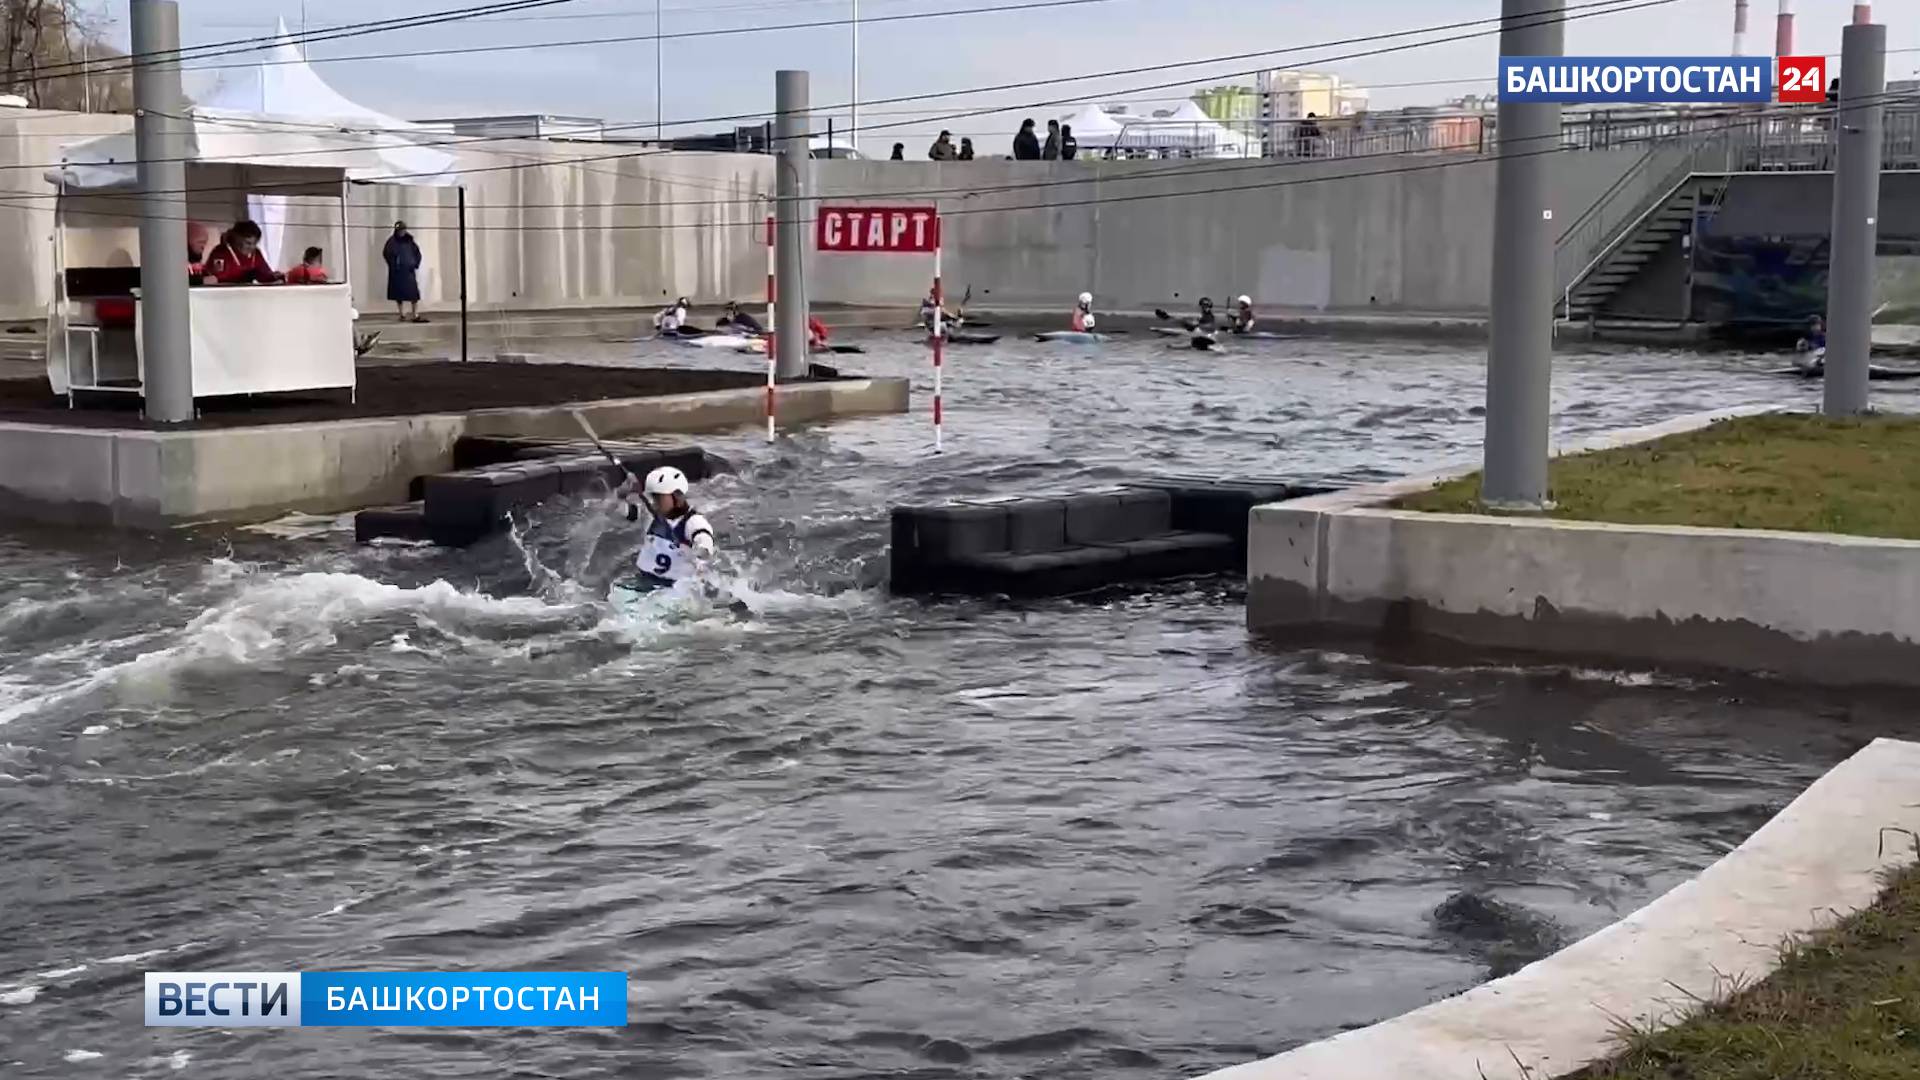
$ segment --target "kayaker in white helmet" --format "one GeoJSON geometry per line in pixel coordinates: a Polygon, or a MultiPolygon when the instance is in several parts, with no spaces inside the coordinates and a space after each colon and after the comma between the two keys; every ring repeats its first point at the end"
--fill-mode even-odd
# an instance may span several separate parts
{"type": "Polygon", "coordinates": [[[1245,334],[1251,332],[1254,328],[1256,317],[1254,313],[1251,298],[1245,294],[1236,299],[1236,308],[1229,318],[1228,328],[1235,334],[1245,334]]]}
{"type": "Polygon", "coordinates": [[[651,470],[642,483],[630,477],[615,493],[626,503],[626,520],[637,523],[643,501],[650,516],[644,541],[636,556],[637,586],[643,590],[663,587],[697,575],[716,549],[711,524],[689,504],[689,481],[682,471],[668,465],[651,470]]]}
{"type": "Polygon", "coordinates": [[[1094,296],[1089,292],[1082,292],[1078,297],[1071,321],[1071,329],[1076,332],[1093,332],[1097,323],[1092,310],[1094,296]]]}

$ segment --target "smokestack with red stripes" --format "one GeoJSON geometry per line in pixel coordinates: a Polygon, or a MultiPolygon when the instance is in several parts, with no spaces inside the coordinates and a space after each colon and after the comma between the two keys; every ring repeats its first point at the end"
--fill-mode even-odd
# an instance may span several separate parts
{"type": "Polygon", "coordinates": [[[1853,6],[1853,25],[1867,25],[1872,23],[1871,2],[1856,2],[1853,6]]]}
{"type": "Polygon", "coordinates": [[[1746,55],[1749,0],[1735,0],[1735,18],[1732,54],[1736,56],[1746,55]]]}
{"type": "Polygon", "coordinates": [[[1780,0],[1777,19],[1775,56],[1793,56],[1794,34],[1793,0],[1780,0]]]}

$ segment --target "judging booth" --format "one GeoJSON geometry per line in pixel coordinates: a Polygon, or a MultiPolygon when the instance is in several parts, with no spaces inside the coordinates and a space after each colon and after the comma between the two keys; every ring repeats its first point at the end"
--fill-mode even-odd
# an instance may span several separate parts
{"type": "MultiPolygon", "coordinates": [[[[355,389],[356,342],[349,259],[353,223],[348,212],[353,183],[452,186],[458,181],[453,156],[425,145],[401,123],[374,124],[362,113],[331,123],[318,117],[194,106],[182,120],[186,145],[186,230],[191,263],[214,254],[229,228],[245,219],[263,227],[262,251],[276,280],[301,263],[300,250],[276,250],[284,230],[326,238],[326,283],[283,284],[277,280],[215,285],[187,265],[176,270],[193,281],[189,294],[192,389],[195,397],[355,389]]],[[[84,393],[142,394],[145,382],[138,226],[143,212],[134,137],[129,131],[63,147],[61,165],[46,176],[56,186],[54,299],[48,318],[47,372],[52,388],[73,403],[84,393]]],[[[291,63],[322,88],[293,45],[285,43],[265,61],[283,83],[291,63]]],[[[329,111],[330,102],[310,85],[299,94],[303,103],[329,111]]]]}

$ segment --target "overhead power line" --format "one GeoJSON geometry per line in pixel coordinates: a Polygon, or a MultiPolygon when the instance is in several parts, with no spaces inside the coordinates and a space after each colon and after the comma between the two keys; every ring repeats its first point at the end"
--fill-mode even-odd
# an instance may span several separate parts
{"type": "MultiPolygon", "coordinates": [[[[1303,63],[1326,64],[1490,36],[1501,31],[1505,17],[1497,16],[1317,43],[1142,66],[1133,68],[874,99],[859,104],[885,105],[931,100],[1198,67],[1257,58],[1268,58],[1311,50],[1374,42],[1470,27],[1490,27],[1478,31],[1337,55],[1311,58],[1303,63]]],[[[1563,14],[1515,24],[1524,28],[1669,5],[1679,0],[1592,0],[1569,7],[1563,14]]],[[[928,123],[1081,102],[1088,98],[1078,96],[922,117],[913,123],[928,123]]],[[[484,143],[514,141],[514,136],[483,135],[433,139],[412,138],[389,144],[384,148],[429,147],[465,148],[484,143]]],[[[322,123],[264,118],[255,122],[318,132],[403,131],[414,132],[418,129],[355,128],[322,123]]],[[[765,113],[723,115],[672,121],[672,127],[767,119],[765,113]]],[[[669,151],[650,148],[571,159],[580,162],[599,162],[651,156],[669,151]]],[[[1110,91],[1097,96],[1121,95],[1183,86],[1187,79],[1110,91]]],[[[603,126],[602,131],[610,132],[655,126],[656,121],[636,121],[603,126]]],[[[284,151],[270,155],[277,158],[294,158],[334,152],[328,149],[284,151]]],[[[909,125],[903,122],[863,125],[858,131],[895,130],[909,125]]],[[[1264,68],[1213,73],[1207,78],[1227,78],[1256,74],[1264,68]]],[[[11,164],[0,169],[53,169],[61,163],[37,165],[11,164]]],[[[369,181],[415,179],[418,174],[392,174],[369,181]]],[[[499,172],[500,166],[460,170],[465,173],[499,172]]],[[[807,110],[812,113],[848,107],[844,104],[807,110]]],[[[568,164],[563,160],[527,167],[544,167],[568,164]]]]}

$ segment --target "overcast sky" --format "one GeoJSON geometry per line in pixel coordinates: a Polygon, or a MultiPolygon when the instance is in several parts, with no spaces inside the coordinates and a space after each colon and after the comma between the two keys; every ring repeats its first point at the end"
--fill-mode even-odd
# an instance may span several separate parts
{"type": "MultiPolygon", "coordinates": [[[[1058,9],[873,23],[874,17],[1022,2],[1018,0],[860,0],[861,101],[1183,61],[1266,48],[1280,49],[1498,15],[1499,0],[1109,0],[1058,9]]],[[[655,118],[655,43],[648,41],[447,56],[326,63],[334,57],[652,34],[655,0],[574,0],[538,12],[315,44],[309,49],[321,74],[345,95],[403,118],[490,113],[556,113],[634,122],[655,118]]],[[[873,105],[863,113],[864,132],[870,152],[899,138],[918,148],[941,126],[963,133],[1005,133],[1008,117],[944,120],[927,112],[1019,105],[1073,96],[1170,108],[1181,89],[1136,89],[1181,78],[1188,86],[1248,80],[1238,73],[1266,65],[1330,70],[1372,89],[1375,108],[1428,103],[1491,89],[1490,75],[1498,51],[1493,37],[1364,58],[1330,59],[1373,46],[1307,48],[1280,56],[928,103],[873,105]]],[[[841,104],[849,99],[851,31],[843,26],[666,41],[663,112],[668,121],[765,112],[771,107],[772,72],[781,66],[810,69],[814,104],[841,104]]],[[[1725,54],[1731,51],[1732,0],[1678,0],[1661,8],[1575,20],[1567,26],[1567,52],[1581,54],[1725,54]]],[[[660,0],[666,33],[849,18],[851,0],[660,0]]],[[[187,44],[216,43],[271,32],[276,16],[300,28],[301,0],[187,0],[180,5],[187,44]]],[[[309,27],[449,10],[474,0],[306,0],[309,27]]],[[[1878,0],[1876,14],[1890,26],[1889,62],[1889,78],[1913,77],[1920,66],[1920,6],[1909,0],[1878,0]]],[[[1798,52],[1835,53],[1853,0],[1798,0],[1798,52]]],[[[1753,52],[1772,52],[1775,0],[1752,0],[1753,52]]],[[[189,93],[213,78],[250,79],[243,70],[190,76],[189,93]]],[[[124,18],[125,0],[94,0],[95,9],[124,18]]],[[[1071,111],[1066,106],[1021,109],[1044,117],[1071,111]]]]}

